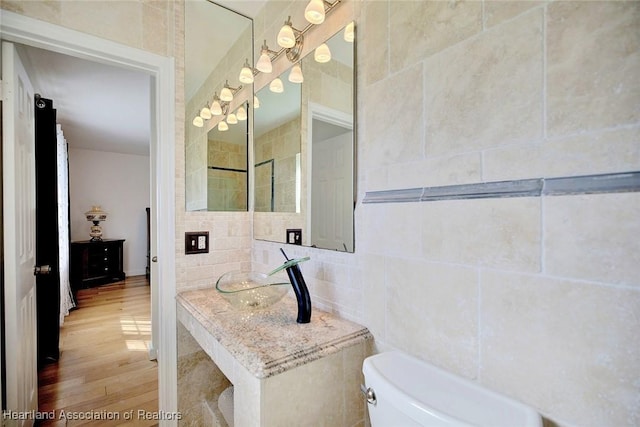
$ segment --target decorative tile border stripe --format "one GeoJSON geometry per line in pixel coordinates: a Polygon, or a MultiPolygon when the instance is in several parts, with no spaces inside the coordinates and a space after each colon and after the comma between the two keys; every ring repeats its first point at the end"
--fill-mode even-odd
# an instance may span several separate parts
{"type": "Polygon", "coordinates": [[[635,192],[640,191],[640,172],[630,172],[628,173],[620,173],[556,178],[543,178],[443,186],[366,192],[363,203],[392,203],[485,198],[525,197],[537,197],[543,195],[565,195],[628,192],[635,192]]]}

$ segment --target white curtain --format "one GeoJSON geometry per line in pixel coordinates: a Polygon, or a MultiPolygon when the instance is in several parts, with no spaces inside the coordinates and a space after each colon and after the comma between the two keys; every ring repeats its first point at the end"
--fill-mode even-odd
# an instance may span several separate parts
{"type": "Polygon", "coordinates": [[[69,280],[69,194],[68,171],[68,157],[67,144],[60,126],[58,123],[57,128],[57,159],[58,163],[57,167],[58,179],[58,215],[59,241],[59,261],[60,283],[60,325],[62,326],[65,316],[69,315],[69,310],[75,306],[69,280]]]}

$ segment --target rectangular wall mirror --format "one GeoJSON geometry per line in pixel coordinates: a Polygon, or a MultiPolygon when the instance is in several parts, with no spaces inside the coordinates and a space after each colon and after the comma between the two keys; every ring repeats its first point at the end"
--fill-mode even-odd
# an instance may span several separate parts
{"type": "Polygon", "coordinates": [[[248,139],[247,99],[237,99],[251,90],[241,92],[242,86],[238,80],[239,73],[246,59],[253,59],[253,24],[251,19],[207,0],[191,0],[185,2],[185,193],[186,211],[246,211],[248,207],[248,171],[247,167],[248,139]],[[217,99],[226,84],[232,88],[237,98],[229,102],[221,102],[217,99]],[[221,114],[211,114],[216,100],[221,104],[221,114]],[[221,121],[226,124],[227,130],[222,130],[221,121]]]}
{"type": "Polygon", "coordinates": [[[355,158],[355,59],[354,42],[345,39],[343,30],[325,42],[331,53],[331,59],[325,63],[316,62],[313,52],[300,61],[304,79],[302,83],[290,83],[288,70],[279,77],[283,84],[283,93],[275,93],[267,86],[256,94],[261,107],[254,110],[255,196],[254,235],[256,239],[348,252],[354,252],[355,158]]]}

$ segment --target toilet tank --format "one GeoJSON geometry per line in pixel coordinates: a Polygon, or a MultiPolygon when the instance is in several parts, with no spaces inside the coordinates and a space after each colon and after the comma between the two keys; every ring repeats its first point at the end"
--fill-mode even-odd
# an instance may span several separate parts
{"type": "Polygon", "coordinates": [[[364,359],[363,370],[365,381],[365,389],[371,389],[375,395],[375,403],[369,403],[368,408],[372,427],[400,426],[461,427],[542,427],[542,419],[534,409],[520,402],[484,388],[475,383],[452,374],[406,354],[394,351],[378,354],[364,359]]]}

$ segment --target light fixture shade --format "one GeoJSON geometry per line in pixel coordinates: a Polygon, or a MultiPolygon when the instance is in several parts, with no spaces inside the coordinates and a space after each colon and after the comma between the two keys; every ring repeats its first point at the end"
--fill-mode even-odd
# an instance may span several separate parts
{"type": "Polygon", "coordinates": [[[272,64],[271,59],[269,55],[266,51],[263,51],[256,65],[256,68],[260,71],[264,73],[271,73],[272,71],[272,64]]]}
{"type": "Polygon", "coordinates": [[[290,17],[289,18],[282,27],[279,32],[277,36],[277,42],[281,47],[286,48],[290,48],[295,46],[295,40],[296,38],[293,30],[291,26],[290,17]]]}
{"type": "Polygon", "coordinates": [[[228,86],[228,84],[225,84],[225,87],[221,90],[220,99],[223,101],[229,102],[233,100],[233,94],[228,86]]]}
{"type": "Polygon", "coordinates": [[[210,109],[206,106],[202,108],[200,112],[200,117],[205,120],[211,119],[212,115],[210,109]]]}
{"type": "Polygon", "coordinates": [[[237,109],[236,114],[236,116],[238,120],[242,121],[247,120],[247,114],[245,109],[243,109],[245,108],[241,106],[237,109]]]}
{"type": "Polygon", "coordinates": [[[282,93],[284,90],[283,84],[280,78],[276,78],[270,83],[269,88],[270,90],[275,93],[282,93]]]}
{"type": "Polygon", "coordinates": [[[352,21],[345,27],[344,34],[344,40],[348,42],[354,42],[355,38],[355,26],[353,21],[352,21]]]}
{"type": "Polygon", "coordinates": [[[194,126],[199,127],[203,127],[204,123],[203,117],[197,116],[193,119],[192,123],[194,126]]]}
{"type": "Polygon", "coordinates": [[[295,64],[292,68],[289,74],[288,79],[290,82],[295,83],[301,83],[305,80],[304,79],[301,68],[299,64],[295,64]]]}
{"type": "Polygon", "coordinates": [[[224,121],[220,121],[217,127],[219,131],[227,131],[229,128],[226,122],[224,121]]]}
{"type": "Polygon", "coordinates": [[[107,217],[107,212],[103,211],[101,207],[102,206],[92,206],[91,210],[85,212],[85,216],[88,221],[93,221],[91,222],[100,221],[106,221],[107,217]]]}
{"type": "Polygon", "coordinates": [[[239,81],[246,84],[250,84],[253,83],[254,79],[253,72],[248,61],[249,60],[245,60],[245,63],[239,75],[239,81]]]}
{"type": "Polygon", "coordinates": [[[227,120],[226,120],[228,124],[237,124],[238,122],[238,118],[237,120],[236,114],[232,113],[231,113],[227,116],[227,120]]]}
{"type": "Polygon", "coordinates": [[[222,109],[220,104],[217,98],[213,101],[213,102],[210,108],[210,110],[213,116],[218,116],[222,115],[222,109]]]}
{"type": "Polygon", "coordinates": [[[304,15],[306,20],[312,24],[318,25],[324,22],[325,18],[324,0],[310,0],[310,1],[305,9],[304,15]]]}
{"type": "Polygon", "coordinates": [[[253,106],[254,109],[256,109],[260,108],[260,102],[257,96],[254,95],[253,106]]]}
{"type": "Polygon", "coordinates": [[[330,61],[331,59],[331,53],[329,47],[325,44],[327,43],[323,43],[315,49],[314,54],[314,58],[316,62],[321,63],[325,63],[330,61]]]}

